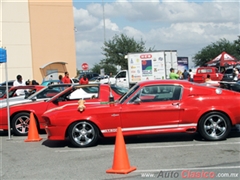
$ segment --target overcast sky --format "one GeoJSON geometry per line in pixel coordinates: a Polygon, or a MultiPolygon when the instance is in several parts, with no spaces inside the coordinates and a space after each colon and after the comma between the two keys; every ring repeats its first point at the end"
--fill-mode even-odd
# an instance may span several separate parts
{"type": "Polygon", "coordinates": [[[73,0],[74,12],[75,32],[77,59],[77,68],[80,69],[83,62],[87,62],[90,68],[104,58],[102,55],[102,50],[104,39],[111,40],[114,35],[123,33],[129,37],[133,38],[137,41],[143,40],[147,49],[154,46],[154,50],[177,50],[179,56],[189,57],[190,60],[196,53],[206,46],[212,43],[224,38],[232,42],[237,39],[240,34],[240,4],[239,0],[203,0],[199,1],[193,0],[189,1],[173,0],[165,0],[161,1],[157,0],[99,0],[95,1],[85,0],[73,0]]]}

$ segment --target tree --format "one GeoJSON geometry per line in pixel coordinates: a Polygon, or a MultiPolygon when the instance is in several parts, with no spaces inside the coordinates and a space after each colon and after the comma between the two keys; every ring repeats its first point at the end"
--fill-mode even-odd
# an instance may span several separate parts
{"type": "Polygon", "coordinates": [[[117,69],[114,65],[110,64],[103,64],[99,63],[101,64],[95,64],[93,68],[92,67],[92,71],[96,73],[100,73],[100,70],[103,69],[104,69],[104,73],[107,74],[111,74],[109,73],[115,74],[117,73],[117,69]]]}
{"type": "Polygon", "coordinates": [[[239,58],[239,54],[237,48],[237,46],[239,50],[240,45],[239,47],[240,40],[237,40],[232,43],[229,41],[225,39],[220,39],[220,40],[205,47],[200,51],[193,57],[193,62],[194,62],[196,66],[203,66],[208,62],[216,57],[224,51],[233,56],[237,58],[239,58]]]}
{"type": "MultiPolygon", "coordinates": [[[[146,43],[141,40],[140,42],[135,41],[134,38],[130,38],[123,34],[119,34],[121,35],[115,35],[112,40],[107,41],[104,43],[104,47],[102,47],[103,52],[104,50],[103,54],[105,57],[105,59],[101,60],[101,63],[104,64],[110,64],[117,65],[121,66],[122,69],[128,69],[128,65],[127,61],[125,57],[128,53],[133,52],[131,53],[138,52],[142,52],[146,51],[145,44],[146,43]]],[[[152,47],[151,49],[150,47],[148,51],[152,51],[152,47]]]]}
{"type": "Polygon", "coordinates": [[[240,36],[238,36],[238,39],[234,41],[235,48],[236,54],[232,55],[235,57],[239,60],[240,60],[240,36]]]}

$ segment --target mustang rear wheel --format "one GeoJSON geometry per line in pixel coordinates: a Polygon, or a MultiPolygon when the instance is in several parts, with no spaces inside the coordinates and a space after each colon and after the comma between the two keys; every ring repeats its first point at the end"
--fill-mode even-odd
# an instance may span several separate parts
{"type": "Polygon", "coordinates": [[[12,127],[13,131],[14,134],[19,136],[23,136],[27,135],[29,130],[30,114],[25,112],[21,112],[23,113],[19,113],[14,116],[11,122],[12,127]]]}
{"type": "Polygon", "coordinates": [[[76,122],[69,126],[68,132],[69,138],[71,142],[74,146],[81,147],[87,147],[92,146],[96,144],[99,137],[99,132],[97,127],[93,124],[89,122],[83,121],[79,121],[81,122],[76,122]]]}
{"type": "Polygon", "coordinates": [[[207,140],[221,140],[226,139],[229,134],[231,130],[231,124],[229,119],[225,114],[218,112],[212,112],[206,114],[200,119],[199,126],[199,131],[203,138],[204,138],[207,140]]]}

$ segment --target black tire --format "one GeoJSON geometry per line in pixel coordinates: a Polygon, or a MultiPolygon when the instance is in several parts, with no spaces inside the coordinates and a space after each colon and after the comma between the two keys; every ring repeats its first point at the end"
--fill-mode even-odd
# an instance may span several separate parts
{"type": "Polygon", "coordinates": [[[79,147],[88,147],[96,145],[99,138],[99,131],[97,127],[93,124],[89,122],[85,121],[79,121],[70,125],[68,129],[68,133],[70,141],[74,146],[79,147]]]}
{"type": "Polygon", "coordinates": [[[19,113],[15,115],[11,121],[11,125],[14,135],[19,136],[25,136],[27,135],[29,130],[30,114],[25,112],[21,112],[23,113],[19,113]]]}
{"type": "Polygon", "coordinates": [[[198,127],[199,131],[199,132],[203,138],[207,140],[214,141],[222,140],[226,139],[229,134],[231,130],[231,123],[229,118],[224,114],[220,112],[211,112],[206,114],[200,119],[198,127]]]}

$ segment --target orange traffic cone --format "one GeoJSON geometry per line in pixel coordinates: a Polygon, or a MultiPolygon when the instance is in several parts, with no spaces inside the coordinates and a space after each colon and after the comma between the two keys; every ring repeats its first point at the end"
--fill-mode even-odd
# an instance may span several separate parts
{"type": "Polygon", "coordinates": [[[29,127],[28,138],[24,141],[27,142],[32,142],[41,141],[42,139],[41,137],[40,139],[38,132],[34,116],[32,112],[30,114],[30,120],[29,127]]]}
{"type": "Polygon", "coordinates": [[[109,173],[124,174],[126,174],[135,170],[136,170],[136,167],[130,167],[130,164],[128,158],[126,147],[122,133],[122,131],[120,127],[117,128],[117,133],[116,138],[114,152],[114,157],[112,169],[109,169],[105,172],[109,173]]]}

